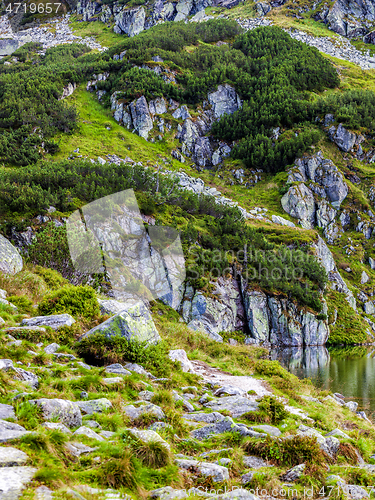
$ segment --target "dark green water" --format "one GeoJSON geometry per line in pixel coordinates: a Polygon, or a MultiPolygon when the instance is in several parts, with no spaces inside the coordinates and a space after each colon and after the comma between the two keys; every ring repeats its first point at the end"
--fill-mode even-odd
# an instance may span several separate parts
{"type": "Polygon", "coordinates": [[[279,360],[286,369],[300,378],[310,378],[317,387],[340,393],[345,396],[346,401],[353,400],[359,404],[358,411],[364,410],[369,418],[375,421],[375,346],[369,347],[356,346],[354,347],[337,347],[328,349],[324,347],[308,347],[304,348],[293,347],[271,351],[271,358],[279,360]]]}

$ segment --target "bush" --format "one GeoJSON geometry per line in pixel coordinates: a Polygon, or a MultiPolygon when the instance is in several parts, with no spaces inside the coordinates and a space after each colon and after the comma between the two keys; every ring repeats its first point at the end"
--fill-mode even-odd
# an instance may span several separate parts
{"type": "Polygon", "coordinates": [[[259,411],[263,412],[270,417],[271,424],[277,424],[281,422],[281,421],[288,416],[288,412],[285,410],[284,405],[273,396],[264,396],[259,403],[259,411]]]}
{"type": "Polygon", "coordinates": [[[68,284],[68,282],[61,274],[61,273],[53,269],[46,268],[37,265],[35,269],[35,273],[42,277],[49,288],[53,289],[57,289],[62,287],[68,284]]]}
{"type": "Polygon", "coordinates": [[[307,467],[314,465],[321,466],[325,463],[325,457],[315,437],[299,436],[295,436],[290,439],[281,440],[269,437],[261,440],[256,439],[252,439],[243,445],[245,452],[256,455],[268,460],[277,465],[281,465],[291,467],[302,463],[306,463],[307,467]]]}
{"type": "Polygon", "coordinates": [[[33,310],[33,303],[28,297],[24,296],[23,296],[12,295],[7,297],[7,300],[18,308],[18,312],[24,314],[28,314],[32,312],[33,310]]]}
{"type": "Polygon", "coordinates": [[[60,289],[51,292],[44,297],[38,308],[38,313],[42,315],[46,315],[66,313],[71,314],[74,318],[82,317],[86,319],[92,319],[100,314],[100,310],[95,291],[90,286],[77,286],[67,285],[60,289]]]}
{"type": "Polygon", "coordinates": [[[175,364],[171,361],[168,355],[170,348],[166,342],[160,342],[155,345],[153,344],[147,345],[147,342],[141,342],[134,340],[130,341],[124,337],[118,336],[114,336],[107,338],[103,334],[97,333],[82,339],[75,347],[77,352],[81,356],[90,364],[101,366],[118,362],[132,362],[139,363],[154,374],[163,377],[169,377],[175,364]]]}

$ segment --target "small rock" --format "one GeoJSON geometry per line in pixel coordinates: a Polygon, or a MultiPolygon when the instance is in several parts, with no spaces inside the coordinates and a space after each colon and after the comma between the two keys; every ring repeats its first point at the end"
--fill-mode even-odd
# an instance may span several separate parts
{"type": "Polygon", "coordinates": [[[95,413],[101,413],[111,408],[112,408],[112,404],[109,400],[105,398],[101,398],[101,399],[86,401],[77,402],[76,404],[78,405],[84,415],[85,414],[91,415],[95,413]]]}
{"type": "Polygon", "coordinates": [[[293,482],[300,478],[302,476],[304,469],[305,471],[306,465],[304,464],[300,464],[290,469],[284,474],[280,477],[281,480],[285,482],[293,482]]]}
{"type": "Polygon", "coordinates": [[[268,425],[252,425],[251,428],[252,429],[256,431],[263,432],[267,434],[275,437],[279,437],[282,434],[280,430],[276,427],[268,425]]]}
{"type": "Polygon", "coordinates": [[[353,401],[350,401],[346,403],[343,405],[351,411],[354,412],[356,412],[358,405],[358,403],[353,401]]]}
{"type": "Polygon", "coordinates": [[[15,439],[18,439],[25,435],[30,434],[25,428],[19,425],[12,422],[8,422],[0,419],[0,443],[3,443],[11,441],[15,439]]]}
{"type": "Polygon", "coordinates": [[[5,404],[0,404],[0,419],[5,420],[3,419],[8,419],[10,418],[15,419],[16,417],[13,406],[5,404]]]}
{"type": "Polygon", "coordinates": [[[244,456],[243,459],[243,463],[245,467],[250,468],[257,469],[268,466],[267,462],[260,458],[255,456],[244,456]]]}
{"type": "Polygon", "coordinates": [[[131,372],[127,370],[120,364],[119,363],[115,363],[115,364],[110,365],[105,368],[105,371],[109,373],[113,373],[127,376],[131,375],[131,372]]]}
{"type": "Polygon", "coordinates": [[[192,364],[188,358],[186,352],[182,349],[178,349],[176,350],[172,350],[169,352],[169,356],[172,361],[176,361],[180,363],[182,371],[187,372],[194,373],[194,368],[192,364]]]}
{"type": "Polygon", "coordinates": [[[147,403],[149,404],[144,404],[136,408],[134,405],[124,405],[123,408],[124,412],[129,416],[131,420],[135,420],[144,414],[150,414],[154,416],[159,420],[165,420],[165,415],[162,409],[158,406],[151,403],[147,403]]]}
{"type": "Polygon", "coordinates": [[[102,426],[97,422],[93,420],[85,420],[84,422],[85,426],[92,428],[102,429],[102,426]]]}
{"type": "Polygon", "coordinates": [[[79,436],[81,435],[86,437],[92,439],[99,441],[105,441],[105,439],[90,428],[85,426],[81,426],[72,434],[75,436],[79,436]]]}
{"type": "Polygon", "coordinates": [[[347,434],[340,430],[341,429],[336,428],[325,435],[326,438],[332,436],[336,437],[337,438],[350,439],[350,438],[347,434]]]}
{"type": "Polygon", "coordinates": [[[170,445],[163,439],[161,437],[158,433],[152,430],[139,430],[135,428],[128,430],[128,433],[143,443],[156,442],[160,443],[163,446],[169,450],[170,449],[170,445]]]}
{"type": "Polygon", "coordinates": [[[196,460],[178,459],[175,461],[178,467],[187,470],[194,470],[199,474],[207,477],[211,477],[213,482],[221,482],[229,479],[229,473],[227,468],[219,465],[207,462],[201,462],[196,460]]]}
{"type": "Polygon", "coordinates": [[[69,453],[74,456],[78,457],[82,454],[86,454],[95,451],[95,448],[92,448],[88,446],[78,442],[67,442],[65,446],[69,453]]]}
{"type": "Polygon", "coordinates": [[[28,326],[26,327],[35,326],[48,326],[55,330],[65,326],[70,326],[75,323],[74,319],[71,315],[67,314],[59,314],[61,315],[39,316],[22,320],[21,326],[28,326]]]}
{"type": "Polygon", "coordinates": [[[241,476],[241,481],[243,485],[245,485],[251,482],[253,478],[254,474],[254,472],[249,472],[241,476]]]}
{"type": "Polygon", "coordinates": [[[146,391],[141,391],[138,395],[139,399],[146,401],[151,401],[151,400],[155,393],[151,391],[145,390],[146,391]]]}
{"type": "Polygon", "coordinates": [[[58,430],[66,434],[72,434],[72,433],[65,425],[61,423],[50,422],[46,422],[42,425],[48,429],[53,430],[58,430]]]}
{"type": "Polygon", "coordinates": [[[50,344],[44,348],[44,352],[48,354],[52,354],[56,352],[60,347],[60,345],[56,343],[51,343],[53,344],[50,344]]]}

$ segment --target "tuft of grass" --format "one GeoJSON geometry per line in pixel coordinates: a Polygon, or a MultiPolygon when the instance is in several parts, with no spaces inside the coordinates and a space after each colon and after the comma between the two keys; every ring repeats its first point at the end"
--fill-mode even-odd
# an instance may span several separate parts
{"type": "Polygon", "coordinates": [[[140,467],[132,450],[128,447],[120,447],[118,446],[113,448],[110,452],[112,456],[103,463],[98,470],[97,475],[101,485],[116,489],[123,488],[128,488],[132,490],[136,489],[139,484],[139,475],[140,467]]]}
{"type": "Polygon", "coordinates": [[[171,465],[171,453],[169,449],[162,443],[158,441],[152,441],[140,444],[134,448],[135,455],[138,457],[145,466],[158,469],[171,465]]]}

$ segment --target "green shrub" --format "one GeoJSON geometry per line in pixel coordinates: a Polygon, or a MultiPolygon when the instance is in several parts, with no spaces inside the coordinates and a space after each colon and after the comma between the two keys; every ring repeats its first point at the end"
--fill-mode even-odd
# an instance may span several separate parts
{"type": "Polygon", "coordinates": [[[166,377],[170,376],[174,364],[170,359],[168,355],[170,349],[167,343],[163,341],[155,345],[153,344],[148,345],[147,342],[141,342],[134,340],[130,341],[124,337],[118,336],[113,336],[108,338],[102,334],[97,333],[82,339],[75,347],[78,354],[91,364],[97,365],[101,366],[117,362],[132,362],[139,363],[154,374],[162,377],[166,377]]]}
{"type": "Polygon", "coordinates": [[[307,466],[313,465],[322,466],[325,461],[325,457],[315,437],[299,436],[295,436],[290,439],[282,439],[267,437],[264,439],[251,439],[243,445],[245,452],[259,456],[268,460],[277,465],[291,467],[305,462],[307,466]]]}
{"type": "Polygon", "coordinates": [[[61,274],[61,273],[53,269],[47,268],[37,265],[35,269],[35,273],[42,277],[50,289],[55,289],[60,288],[69,283],[61,274]]]}
{"type": "Polygon", "coordinates": [[[269,416],[271,423],[276,424],[280,423],[284,419],[288,416],[288,412],[285,410],[284,405],[273,396],[264,396],[259,403],[259,411],[263,412],[269,416]]]}
{"type": "Polygon", "coordinates": [[[12,295],[7,297],[7,300],[13,304],[18,308],[18,312],[23,314],[27,314],[32,312],[33,310],[33,303],[28,297],[24,296],[23,296],[12,295]]]}
{"type": "Polygon", "coordinates": [[[291,375],[286,369],[282,367],[278,361],[274,360],[260,359],[262,360],[257,360],[255,366],[257,374],[258,372],[260,375],[273,376],[277,376],[284,379],[289,379],[291,375]]]}
{"type": "Polygon", "coordinates": [[[77,286],[67,285],[60,289],[51,292],[44,297],[38,308],[38,313],[42,315],[46,315],[66,313],[71,314],[74,318],[82,317],[87,319],[91,319],[99,315],[100,311],[95,291],[90,286],[77,286]]]}

